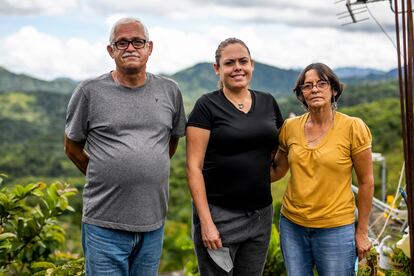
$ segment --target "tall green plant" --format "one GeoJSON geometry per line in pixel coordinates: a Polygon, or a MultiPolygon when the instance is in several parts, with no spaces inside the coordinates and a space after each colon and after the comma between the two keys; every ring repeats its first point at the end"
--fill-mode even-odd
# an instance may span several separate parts
{"type": "MultiPolygon", "coordinates": [[[[59,252],[65,241],[65,232],[57,218],[61,214],[66,211],[74,211],[70,205],[68,198],[76,194],[77,190],[57,181],[49,185],[41,182],[24,185],[16,185],[12,187],[7,186],[0,189],[0,274],[11,275],[58,275],[54,272],[60,271],[59,275],[79,275],[83,273],[83,261],[72,262],[80,257],[69,253],[59,252]]],[[[4,175],[0,175],[0,183],[3,182],[4,175]]]]}
{"type": "Polygon", "coordinates": [[[273,224],[272,227],[271,239],[269,245],[268,253],[263,274],[263,276],[280,275],[286,275],[285,266],[284,268],[283,258],[280,246],[280,240],[278,231],[275,224],[273,224]]]}

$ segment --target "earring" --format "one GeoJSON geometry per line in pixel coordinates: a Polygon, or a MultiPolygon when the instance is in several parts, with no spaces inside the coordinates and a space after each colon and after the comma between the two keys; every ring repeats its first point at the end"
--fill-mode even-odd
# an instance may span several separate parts
{"type": "Polygon", "coordinates": [[[338,104],[337,104],[335,96],[333,95],[332,110],[335,111],[338,109],[338,104]]]}

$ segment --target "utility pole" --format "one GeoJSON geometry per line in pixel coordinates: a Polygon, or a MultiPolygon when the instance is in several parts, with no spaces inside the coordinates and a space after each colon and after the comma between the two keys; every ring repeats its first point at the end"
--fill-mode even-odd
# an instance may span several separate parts
{"type": "Polygon", "coordinates": [[[410,254],[411,258],[410,265],[410,270],[413,276],[414,270],[414,184],[414,130],[413,107],[413,88],[414,80],[413,76],[414,66],[414,59],[413,55],[414,47],[413,22],[413,13],[412,0],[394,0],[394,8],[397,46],[398,73],[400,96],[401,116],[403,133],[404,155],[407,196],[408,218],[410,242],[410,254]],[[397,6],[401,1],[401,7],[397,6]]]}

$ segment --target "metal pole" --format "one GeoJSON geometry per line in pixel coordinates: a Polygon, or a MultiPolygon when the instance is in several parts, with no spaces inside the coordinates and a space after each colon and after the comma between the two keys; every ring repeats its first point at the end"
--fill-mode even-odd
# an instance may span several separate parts
{"type": "MultiPolygon", "coordinates": [[[[414,40],[413,29],[413,24],[412,5],[411,0],[402,1],[401,16],[402,14],[402,24],[403,52],[401,56],[400,39],[400,36],[398,0],[394,0],[395,10],[395,17],[396,27],[398,71],[400,93],[401,115],[403,132],[404,152],[404,157],[406,169],[405,172],[406,179],[407,197],[408,219],[410,239],[410,255],[414,257],[414,171],[414,134],[413,101],[413,69],[414,64],[413,55],[414,40]],[[403,69],[401,65],[401,57],[403,58],[404,64],[403,69]],[[404,79],[402,75],[402,70],[404,70],[404,79]],[[407,5],[407,10],[405,10],[405,2],[407,5]],[[405,15],[407,12],[407,21],[405,15]]],[[[410,261],[410,267],[411,273],[414,273],[414,262],[410,261]]]]}
{"type": "Polygon", "coordinates": [[[386,161],[385,157],[382,158],[381,169],[381,174],[382,192],[382,198],[383,202],[386,202],[386,195],[387,191],[386,182],[386,161]]]}
{"type": "MultiPolygon", "coordinates": [[[[407,155],[405,160],[406,168],[406,177],[407,191],[409,216],[409,220],[410,238],[410,254],[414,254],[414,179],[414,140],[413,97],[413,48],[414,44],[413,27],[412,0],[407,0],[407,16],[408,34],[407,32],[408,49],[407,56],[408,54],[407,81],[406,79],[407,86],[405,106],[406,108],[406,123],[407,155]]],[[[410,263],[411,272],[414,273],[414,263],[412,260],[410,263]]]]}

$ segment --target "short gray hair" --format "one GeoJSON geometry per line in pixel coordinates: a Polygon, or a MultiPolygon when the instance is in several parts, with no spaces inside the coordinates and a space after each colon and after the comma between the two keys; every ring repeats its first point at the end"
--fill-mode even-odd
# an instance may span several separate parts
{"type": "Polygon", "coordinates": [[[116,21],[112,27],[110,33],[109,42],[111,45],[114,41],[116,29],[121,25],[131,23],[137,23],[144,27],[145,40],[149,41],[149,36],[148,31],[145,25],[139,19],[131,17],[124,17],[126,18],[122,18],[116,21]]]}

